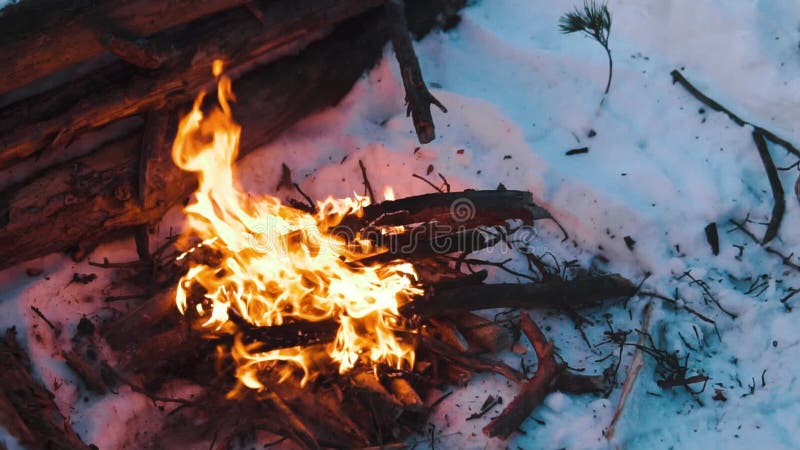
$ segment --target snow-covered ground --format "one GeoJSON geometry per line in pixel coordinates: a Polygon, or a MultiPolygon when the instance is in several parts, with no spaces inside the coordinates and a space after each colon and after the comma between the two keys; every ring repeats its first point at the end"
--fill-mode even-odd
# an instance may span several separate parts
{"type": "MultiPolygon", "coordinates": [[[[606,79],[606,55],[597,43],[580,35],[562,35],[557,28],[559,15],[577,5],[575,0],[484,0],[467,8],[458,29],[429,36],[416,45],[424,74],[434,93],[450,110],[446,115],[434,110],[438,139],[420,149],[404,107],[402,86],[391,49],[340,105],[305,120],[271,144],[247,156],[239,169],[244,188],[256,192],[275,185],[283,161],[291,168],[301,186],[311,197],[347,196],[362,188],[358,160],[363,159],[376,190],[391,185],[398,197],[427,193],[431,188],[410,175],[424,174],[429,165],[447,177],[454,190],[505,187],[528,190],[559,219],[577,245],[561,243],[558,229],[545,222],[536,225],[541,235],[532,243],[535,253],[550,251],[562,259],[578,259],[583,266],[621,273],[638,282],[650,273],[645,289],[681,298],[686,305],[715,320],[717,329],[684,310],[656,301],[650,331],[659,346],[690,355],[688,367],[711,377],[707,389],[695,398],[682,389],[663,390],[655,384],[654,361],[647,359],[611,441],[604,435],[619,400],[619,388],[608,398],[551,394],[510,441],[487,440],[480,430],[495,413],[466,422],[490,393],[509,402],[518,389],[497,376],[478,375],[439,405],[433,418],[436,448],[796,448],[800,442],[800,339],[794,315],[779,301],[793,288],[800,288],[800,276],[739,232],[729,233],[729,219],[769,221],[773,197],[749,128],[736,126],[726,115],[709,110],[671,80],[670,71],[677,68],[701,90],[746,119],[800,145],[794,122],[800,115],[800,0],[613,0],[608,3],[613,16],[610,45],[615,62],[610,95],[600,104],[606,79]],[[713,256],[703,231],[711,221],[720,225],[720,255],[713,256]],[[701,288],[680,275],[687,271],[705,284],[734,319],[703,297],[701,288]],[[763,277],[765,288],[746,293],[756,278],[763,277]],[[587,146],[589,153],[567,156],[566,150],[587,146]],[[637,241],[632,250],[624,242],[625,235],[637,241]],[[712,400],[718,388],[727,400],[712,400]]],[[[117,448],[134,433],[155,429],[162,413],[145,399],[126,390],[99,399],[86,392],[52,349],[52,340],[66,342],[81,316],[103,314],[102,296],[115,275],[54,255],[0,273],[0,328],[16,325],[35,362],[36,370],[85,440],[104,448],[117,448]],[[67,331],[57,338],[29,308],[35,305],[67,331]],[[97,273],[100,278],[88,286],[68,282],[74,273],[97,273]],[[28,266],[45,270],[38,278],[24,275],[28,266]],[[52,298],[62,299],[56,311],[52,298]]],[[[599,374],[611,361],[595,362],[617,348],[612,345],[589,347],[567,317],[533,312],[569,365],[599,374]]],[[[627,303],[583,313],[595,323],[583,328],[594,346],[605,339],[606,312],[615,329],[630,330],[640,326],[646,298],[636,298],[627,303]]],[[[793,194],[797,170],[781,171],[787,210],[775,246],[787,254],[800,253],[800,204],[793,194]]],[[[136,257],[129,239],[99,247],[91,258],[123,260],[136,257]]],[[[778,167],[796,162],[783,148],[769,145],[778,167]]],[[[160,228],[163,237],[182,217],[175,209],[160,228]]],[[[519,356],[509,352],[507,362],[519,367],[519,356]]],[[[420,437],[417,449],[430,445],[430,436],[420,437]]],[[[530,352],[523,358],[531,365],[536,357],[530,352]]],[[[508,275],[495,274],[493,281],[508,280],[508,275]]],[[[766,228],[750,224],[759,236],[766,228]]],[[[624,378],[629,352],[619,374],[624,378]]]]}

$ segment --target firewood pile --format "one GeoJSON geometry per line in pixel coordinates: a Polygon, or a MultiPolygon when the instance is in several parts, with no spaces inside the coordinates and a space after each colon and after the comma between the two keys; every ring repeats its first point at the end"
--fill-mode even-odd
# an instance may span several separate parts
{"type": "MultiPolygon", "coordinates": [[[[423,428],[428,414],[437,403],[430,393],[443,391],[446,386],[467,384],[473,372],[494,372],[519,385],[519,395],[483,429],[487,436],[509,437],[549,392],[556,390],[568,393],[607,393],[612,385],[611,375],[582,375],[569,370],[565,362],[556,359],[553,345],[525,312],[505,325],[478,315],[474,311],[496,308],[575,310],[634,295],[638,288],[620,275],[587,275],[571,280],[562,279],[557,271],[532,255],[530,261],[541,269],[538,282],[523,284],[485,284],[486,270],[465,274],[453,267],[450,255],[456,254],[466,265],[481,264],[468,258],[469,253],[496,244],[502,237],[504,216],[529,223],[549,217],[526,192],[501,190],[427,194],[368,206],[354,226],[374,227],[378,217],[395,226],[445,221],[442,211],[455,198],[467,199],[477,206],[460,238],[451,233],[418,245],[418,250],[402,257],[414,264],[425,292],[402,306],[399,312],[405,331],[397,334],[418,352],[413,367],[398,369],[389,366],[359,367],[340,375],[331,364],[319,363],[315,377],[301,386],[300,376],[284,377],[277,367],[258,373],[264,389],[248,390],[236,385],[234,362],[229,358],[232,336],[207,329],[179,314],[175,306],[176,279],[195,261],[214,264],[215,255],[200,250],[177,262],[170,244],[153,253],[151,260],[128,263],[101,262],[98,267],[138,269],[160,290],[148,299],[134,301],[130,310],[95,328],[90,322],[73,340],[75,347],[64,354],[65,360],[93,393],[106,394],[124,384],[157,402],[175,407],[161,435],[153,438],[152,447],[161,448],[212,440],[215,448],[227,448],[242,434],[259,430],[280,436],[303,448],[362,448],[387,445],[403,448],[403,439],[423,428]],[[533,345],[539,364],[532,377],[492,357],[514,346],[517,325],[533,345]],[[163,386],[177,378],[203,387],[203,393],[190,399],[166,398],[160,392],[163,386]],[[113,364],[97,356],[96,346],[108,342],[117,361],[113,364]],[[464,251],[464,235],[481,234],[464,251]]],[[[259,328],[240,321],[237,325],[246,342],[262,351],[299,346],[309,348],[326,346],[335,338],[338,324],[333,321],[297,322],[259,328]]],[[[54,442],[51,429],[59,429],[58,422],[40,422],[41,415],[55,410],[51,403],[34,406],[33,419],[17,421],[33,428],[31,442],[54,442]]],[[[24,359],[10,333],[4,341],[14,365],[5,362],[4,378],[26,375],[24,359]]],[[[13,396],[16,391],[7,389],[14,410],[30,400],[13,396]]],[[[23,383],[32,390],[43,389],[28,374],[23,383]]],[[[201,291],[191,302],[202,303],[201,291]]],[[[20,386],[16,380],[3,386],[20,386]]]]}
{"type": "MultiPolygon", "coordinates": [[[[83,319],[62,358],[92,392],[107,396],[123,385],[171,409],[161,433],[148,439],[151,448],[182,448],[210,441],[213,448],[230,448],[242,435],[265,431],[299,448],[403,448],[405,438],[420,431],[438,400],[431,395],[446,386],[467,384],[473,372],[496,372],[519,386],[519,395],[483,429],[488,437],[508,438],[551,391],[607,394],[615,381],[612,376],[575,374],[555,353],[553,344],[525,312],[503,323],[474,313],[495,308],[573,310],[635,295],[639,288],[621,275],[585,273],[570,278],[535,254],[527,254],[529,284],[489,284],[483,265],[505,270],[504,265],[472,258],[472,253],[505,242],[521,228],[554,218],[526,192],[509,190],[449,192],[449,185],[435,193],[377,203],[362,165],[364,184],[371,204],[340,218],[330,231],[348,245],[381,249],[341,263],[356,270],[400,260],[413,266],[413,287],[391,317],[392,338],[414,353],[406,364],[362,363],[358,358],[336,366],[325,352],[339,339],[346,316],[283,320],[268,325],[250,319],[240,310],[229,308],[220,328],[204,326],[202,315],[219,307],[210,304],[208,287],[188,276],[196,266],[211,270],[221,278],[231,273],[222,256],[196,236],[175,236],[151,251],[148,228],[198,188],[194,175],[175,166],[172,143],[195,94],[218,83],[223,64],[239,98],[233,115],[243,131],[237,145],[240,156],[265,143],[302,118],[341,99],[391,42],[401,68],[409,114],[421,143],[435,138],[430,106],[445,107],[426,89],[410,37],[456,25],[459,0],[355,1],[350,0],[155,2],[148,0],[50,3],[30,0],[5,8],[0,21],[6,32],[0,51],[11,64],[0,86],[0,170],[10,182],[0,187],[0,269],[60,250],[82,260],[102,240],[133,232],[140,260],[92,262],[100,268],[133,270],[147,298],[120,299],[129,309],[99,324],[83,319]],[[242,374],[236,348],[255,354],[294,348],[322,355],[301,370],[285,361],[261,361],[253,373],[242,374]],[[520,339],[520,329],[532,345],[539,363],[532,377],[496,359],[520,339]],[[201,393],[189,398],[165,397],[162,388],[177,379],[198,387],[201,393]]],[[[0,345],[0,424],[28,448],[87,448],[52,401],[52,394],[33,376],[29,360],[10,329],[0,345]]],[[[293,203],[295,210],[318,215],[319,204],[293,203]]],[[[287,245],[305,246],[303,237],[289,236],[287,245]]]]}

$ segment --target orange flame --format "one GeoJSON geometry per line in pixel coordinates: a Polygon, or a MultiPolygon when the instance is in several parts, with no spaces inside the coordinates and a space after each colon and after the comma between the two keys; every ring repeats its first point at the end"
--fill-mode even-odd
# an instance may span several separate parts
{"type": "Polygon", "coordinates": [[[173,160],[178,167],[197,174],[199,185],[192,201],[185,209],[189,229],[203,241],[178,258],[182,258],[200,247],[208,247],[222,256],[219,263],[194,263],[179,282],[176,298],[177,307],[184,315],[191,306],[192,313],[205,319],[202,325],[218,332],[237,335],[231,354],[238,365],[237,376],[243,385],[257,390],[264,387],[258,377],[259,371],[281,365],[285,377],[300,368],[304,385],[312,375],[312,361],[319,359],[320,350],[298,347],[262,352],[242,342],[230,317],[231,312],[254,326],[273,326],[294,321],[336,320],[339,325],[335,341],[325,347],[324,351],[342,374],[360,363],[374,365],[384,363],[399,367],[413,364],[414,354],[412,346],[397,339],[394,332],[399,326],[398,307],[411,296],[420,294],[421,290],[413,285],[417,275],[410,264],[401,262],[365,267],[352,262],[364,257],[364,252],[377,252],[367,241],[359,241],[358,253],[329,231],[348,214],[360,214],[369,198],[357,196],[343,199],[328,198],[317,204],[319,212],[314,215],[282,205],[279,199],[267,195],[255,197],[241,191],[235,181],[234,168],[241,128],[232,118],[230,102],[235,101],[229,78],[222,76],[222,61],[214,63],[213,74],[219,77],[217,92],[218,107],[206,116],[201,109],[204,93],[198,96],[191,111],[181,119],[172,150],[173,160]],[[190,305],[190,288],[198,284],[206,291],[204,300],[190,305]]]}

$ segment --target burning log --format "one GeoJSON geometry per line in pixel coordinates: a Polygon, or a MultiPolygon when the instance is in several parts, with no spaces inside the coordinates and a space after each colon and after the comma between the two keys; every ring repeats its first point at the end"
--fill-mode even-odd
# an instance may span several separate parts
{"type": "Polygon", "coordinates": [[[53,400],[53,395],[39,381],[35,380],[31,373],[29,357],[16,341],[16,331],[12,328],[7,330],[4,338],[0,343],[0,425],[12,434],[26,447],[71,450],[89,450],[89,448],[72,429],[68,421],[59,411],[53,400]]]}
{"type": "MultiPolygon", "coordinates": [[[[444,289],[427,298],[419,298],[400,308],[405,317],[417,316],[424,319],[438,316],[463,317],[466,311],[493,308],[516,307],[525,309],[588,306],[606,300],[633,295],[637,289],[630,281],[618,275],[568,281],[543,282],[532,284],[470,284],[444,289]]],[[[148,330],[169,317],[178,318],[175,302],[175,289],[170,289],[157,295],[104,327],[106,339],[116,348],[129,348],[133,355],[130,361],[146,360],[139,369],[159,367],[170,363],[175,355],[185,353],[203,341],[197,332],[190,336],[185,329],[174,327],[153,335],[148,330]]],[[[297,322],[271,327],[257,327],[242,321],[237,321],[244,343],[258,343],[257,351],[262,351],[332,342],[340,325],[337,321],[331,319],[314,322],[297,322]]],[[[521,376],[513,369],[495,366],[494,362],[470,355],[431,337],[425,337],[422,342],[434,353],[475,370],[489,370],[503,374],[513,380],[520,380],[521,376]]],[[[474,334],[471,340],[483,346],[496,346],[508,341],[508,337],[497,324],[484,324],[485,319],[480,319],[481,325],[471,331],[485,329],[477,338],[474,334]]],[[[471,329],[465,324],[479,322],[474,316],[461,321],[462,329],[471,329]]],[[[415,340],[417,335],[409,335],[408,340],[415,340]]],[[[137,367],[133,362],[131,368],[137,367]]]]}
{"type": "Polygon", "coordinates": [[[246,9],[241,8],[221,14],[180,29],[166,32],[149,39],[148,45],[156,49],[163,61],[156,71],[141,72],[130,70],[128,62],[119,62],[63,87],[37,95],[5,107],[0,113],[0,130],[4,136],[0,140],[0,169],[13,161],[27,156],[46,146],[54,147],[56,151],[65,146],[81,131],[102,126],[121,118],[160,108],[173,108],[190,100],[201,87],[214,80],[208,69],[214,60],[223,60],[229,70],[253,63],[264,64],[294,53],[328,33],[338,23],[362,13],[379,4],[380,0],[304,0],[265,2],[267,24],[259,24],[246,9]]]}

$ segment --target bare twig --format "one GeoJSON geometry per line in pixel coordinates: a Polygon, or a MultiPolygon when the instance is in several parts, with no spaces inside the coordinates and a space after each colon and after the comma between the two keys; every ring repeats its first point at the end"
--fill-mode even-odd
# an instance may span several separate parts
{"type": "Polygon", "coordinates": [[[785,209],[785,202],[784,193],[776,167],[769,153],[766,143],[762,134],[758,131],[753,131],[753,138],[757,148],[768,177],[774,200],[774,204],[771,218],[764,236],[761,242],[762,245],[766,244],[777,236],[785,209]]]}
{"type": "Polygon", "coordinates": [[[796,263],[791,259],[795,256],[792,254],[786,255],[773,247],[768,245],[764,246],[760,240],[745,226],[747,219],[742,222],[738,222],[734,219],[730,219],[729,222],[735,226],[735,229],[742,232],[752,240],[763,247],[766,252],[780,257],[783,264],[797,271],[800,271],[800,264],[796,263]]]}
{"type": "Polygon", "coordinates": [[[366,169],[364,164],[362,160],[359,160],[359,165],[361,170],[364,186],[365,184],[365,194],[369,196],[371,202],[374,203],[377,199],[375,195],[371,185],[368,179],[366,169]]]}
{"type": "Polygon", "coordinates": [[[796,156],[800,156],[800,151],[789,142],[781,138],[772,132],[750,122],[744,120],[714,100],[705,95],[694,86],[677,70],[672,70],[671,75],[674,83],[678,83],[684,87],[691,94],[697,99],[712,109],[716,111],[724,113],[739,126],[749,125],[753,127],[755,131],[761,134],[771,141],[783,147],[788,151],[796,156]]]}
{"type": "Polygon", "coordinates": [[[423,181],[433,188],[435,190],[440,193],[444,192],[441,188],[435,185],[431,182],[425,178],[421,176],[416,174],[412,174],[412,176],[419,179],[423,181]]]}
{"type": "Polygon", "coordinates": [[[31,310],[45,322],[52,330],[56,330],[56,326],[49,320],[45,317],[43,313],[37,307],[33,306],[30,306],[31,310]]]}
{"type": "Polygon", "coordinates": [[[314,203],[312,199],[303,191],[297,183],[293,183],[293,186],[298,193],[303,197],[306,202],[308,207],[308,211],[312,213],[316,213],[317,209],[317,207],[314,203]]]}

